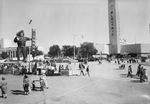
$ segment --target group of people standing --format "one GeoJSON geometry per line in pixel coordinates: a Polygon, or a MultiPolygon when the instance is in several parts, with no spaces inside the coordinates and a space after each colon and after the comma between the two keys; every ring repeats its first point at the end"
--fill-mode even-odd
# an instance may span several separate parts
{"type": "MultiPolygon", "coordinates": [[[[32,84],[32,90],[36,90],[36,83],[35,85],[36,82],[40,83],[40,91],[44,91],[44,88],[48,89],[48,84],[46,79],[46,75],[43,73],[39,78],[38,80],[33,80],[31,84],[32,84]]],[[[23,78],[23,84],[24,94],[26,95],[30,94],[28,93],[31,92],[31,87],[29,81],[29,77],[25,74],[23,78]]]]}

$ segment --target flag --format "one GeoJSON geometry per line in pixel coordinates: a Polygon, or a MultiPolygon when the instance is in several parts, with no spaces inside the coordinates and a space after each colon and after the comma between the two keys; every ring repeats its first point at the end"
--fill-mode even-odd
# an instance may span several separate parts
{"type": "Polygon", "coordinates": [[[84,38],[83,34],[82,36],[81,34],[82,38],[84,38]]]}
{"type": "Polygon", "coordinates": [[[31,24],[32,20],[30,20],[29,24],[31,24]]]}

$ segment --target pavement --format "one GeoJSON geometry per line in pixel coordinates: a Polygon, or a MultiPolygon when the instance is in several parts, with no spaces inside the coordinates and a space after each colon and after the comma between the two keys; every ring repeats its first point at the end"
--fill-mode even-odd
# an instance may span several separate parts
{"type": "MultiPolygon", "coordinates": [[[[19,75],[2,75],[1,73],[0,77],[5,76],[7,80],[8,84],[8,98],[6,99],[0,98],[0,104],[150,104],[150,83],[148,82],[140,83],[139,79],[136,75],[132,78],[126,77],[127,75],[127,68],[128,64],[126,64],[126,68],[124,69],[119,69],[117,64],[113,63],[115,62],[110,63],[104,62],[102,64],[98,64],[98,62],[91,62],[89,63],[90,69],[90,77],[88,76],[52,76],[54,77],[48,76],[47,79],[49,86],[49,88],[42,91],[36,90],[38,91],[33,91],[28,95],[24,95],[23,92],[22,84],[23,76],[19,75]]],[[[29,75],[30,81],[31,82],[32,80],[39,79],[39,76],[35,75],[29,75]]],[[[132,64],[133,72],[134,75],[136,72],[138,64],[132,64]]],[[[150,67],[146,66],[144,66],[147,70],[149,78],[150,76],[150,67]]],[[[39,86],[38,83],[37,86],[39,86]]]]}

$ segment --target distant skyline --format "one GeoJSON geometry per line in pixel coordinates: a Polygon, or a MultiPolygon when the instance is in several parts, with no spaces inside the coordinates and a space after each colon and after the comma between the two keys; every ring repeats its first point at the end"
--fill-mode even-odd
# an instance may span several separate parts
{"type": "MultiPolygon", "coordinates": [[[[54,45],[73,45],[73,34],[79,35],[75,37],[75,45],[79,46],[79,44],[85,41],[88,41],[96,43],[105,43],[105,44],[109,43],[108,15],[108,0],[0,0],[0,38],[6,38],[11,40],[13,46],[17,45],[12,42],[17,32],[22,29],[25,31],[25,36],[31,37],[29,33],[30,31],[29,21],[32,19],[31,27],[36,29],[37,35],[37,46],[43,46],[46,53],[47,53],[50,46],[54,45]],[[81,37],[81,33],[85,37],[83,38],[81,37]]],[[[150,43],[149,25],[150,21],[150,0],[117,0],[118,4],[119,17],[120,23],[120,30],[121,38],[127,40],[127,43],[150,43]]]]}

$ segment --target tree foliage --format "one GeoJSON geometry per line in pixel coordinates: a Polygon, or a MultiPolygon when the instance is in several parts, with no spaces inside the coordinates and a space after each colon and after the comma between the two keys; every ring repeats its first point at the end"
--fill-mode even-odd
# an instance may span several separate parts
{"type": "Polygon", "coordinates": [[[59,46],[58,45],[54,45],[49,48],[48,56],[53,57],[59,56],[61,51],[59,46]]]}
{"type": "MultiPolygon", "coordinates": [[[[63,45],[65,46],[62,46],[62,52],[64,56],[69,56],[70,57],[74,56],[74,46],[67,45],[63,45]]],[[[78,49],[75,45],[75,54],[77,54],[78,50],[78,49]]]]}
{"type": "Polygon", "coordinates": [[[1,57],[4,59],[8,58],[9,54],[8,56],[7,52],[2,52],[1,57]]]}
{"type": "MultiPolygon", "coordinates": [[[[38,50],[38,46],[37,48],[36,46],[35,51],[34,50],[33,52],[31,47],[30,52],[33,58],[37,56],[45,54],[43,52],[43,51],[38,50]]],[[[26,53],[29,54],[29,47],[26,48],[26,53]]]]}
{"type": "Polygon", "coordinates": [[[44,54],[43,51],[37,50],[36,56],[43,55],[44,54]]]}
{"type": "Polygon", "coordinates": [[[94,43],[88,42],[84,42],[84,43],[80,45],[80,52],[83,58],[84,57],[88,57],[93,55],[97,53],[98,52],[96,48],[94,47],[94,43]]]}

